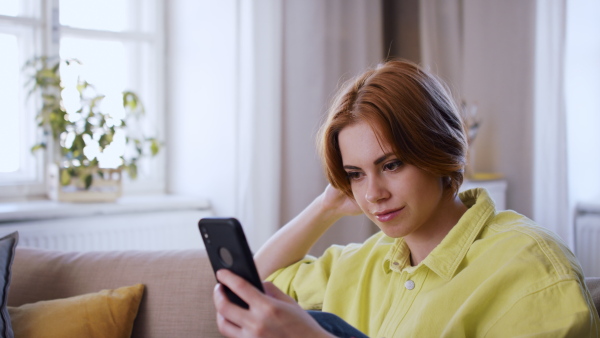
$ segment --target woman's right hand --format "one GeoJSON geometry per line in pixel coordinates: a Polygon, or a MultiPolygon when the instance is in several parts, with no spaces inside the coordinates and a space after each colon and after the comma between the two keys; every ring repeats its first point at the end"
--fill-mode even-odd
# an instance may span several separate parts
{"type": "Polygon", "coordinates": [[[344,216],[353,216],[362,214],[362,211],[354,199],[348,196],[339,190],[328,184],[321,196],[321,202],[323,209],[335,215],[340,218],[344,216]]]}

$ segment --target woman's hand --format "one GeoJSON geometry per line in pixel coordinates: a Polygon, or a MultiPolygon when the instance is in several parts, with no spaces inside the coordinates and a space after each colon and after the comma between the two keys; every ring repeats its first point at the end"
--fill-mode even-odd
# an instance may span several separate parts
{"type": "Polygon", "coordinates": [[[260,249],[254,257],[259,274],[263,279],[279,269],[299,261],[303,258],[318,239],[336,222],[344,216],[361,214],[362,212],[353,199],[347,196],[338,190],[328,185],[324,191],[318,196],[297,216],[276,232],[260,249]]]}
{"type": "Polygon", "coordinates": [[[355,200],[349,197],[345,194],[339,190],[336,189],[329,183],[325,190],[321,196],[321,202],[324,209],[336,214],[340,218],[344,216],[353,216],[362,214],[362,211],[359,207],[355,200]]]}
{"type": "Polygon", "coordinates": [[[223,286],[219,284],[215,287],[213,298],[217,311],[217,324],[222,335],[230,337],[333,337],[328,333],[290,297],[283,293],[271,283],[267,282],[262,283],[266,294],[262,293],[240,277],[225,269],[217,271],[217,280],[228,287],[250,306],[248,310],[244,309],[230,302],[223,291],[223,286]]]}

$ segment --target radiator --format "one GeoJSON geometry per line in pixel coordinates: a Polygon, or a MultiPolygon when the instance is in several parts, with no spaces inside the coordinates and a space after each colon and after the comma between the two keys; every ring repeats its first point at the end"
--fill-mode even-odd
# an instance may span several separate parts
{"type": "Polygon", "coordinates": [[[96,209],[96,205],[70,205],[74,210],[78,210],[83,214],[77,215],[73,210],[69,210],[69,218],[62,214],[49,217],[50,211],[44,211],[45,218],[37,219],[24,219],[8,222],[0,222],[0,236],[15,231],[19,232],[19,247],[25,247],[66,251],[148,250],[170,250],[203,248],[203,244],[196,224],[200,218],[214,215],[209,208],[200,209],[194,206],[181,206],[175,203],[168,204],[160,200],[160,207],[153,205],[147,200],[143,200],[143,207],[136,201],[118,205],[106,206],[96,209]]]}
{"type": "Polygon", "coordinates": [[[600,205],[590,204],[580,204],[577,208],[575,223],[575,253],[581,264],[586,277],[600,277],[600,205]]]}

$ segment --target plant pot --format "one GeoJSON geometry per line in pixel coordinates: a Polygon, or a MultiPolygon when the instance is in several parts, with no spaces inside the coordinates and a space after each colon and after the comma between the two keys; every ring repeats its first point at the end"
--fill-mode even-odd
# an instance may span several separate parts
{"type": "Polygon", "coordinates": [[[62,168],[52,162],[47,169],[47,192],[48,196],[51,200],[63,202],[81,202],[85,203],[96,202],[113,202],[119,198],[122,194],[122,171],[120,168],[116,169],[111,169],[89,168],[93,178],[90,186],[86,188],[85,183],[81,180],[73,180],[69,185],[61,185],[61,177],[68,168],[62,168]]]}

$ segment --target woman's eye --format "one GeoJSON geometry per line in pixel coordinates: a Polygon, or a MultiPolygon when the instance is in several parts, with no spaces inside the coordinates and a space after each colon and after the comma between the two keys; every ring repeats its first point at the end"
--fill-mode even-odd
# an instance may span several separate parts
{"type": "Polygon", "coordinates": [[[362,177],[360,172],[347,172],[347,176],[349,180],[357,180],[361,178],[362,177]]]}
{"type": "Polygon", "coordinates": [[[398,169],[402,164],[402,162],[400,161],[392,161],[394,162],[390,162],[384,165],[384,170],[390,171],[394,171],[398,169]]]}

